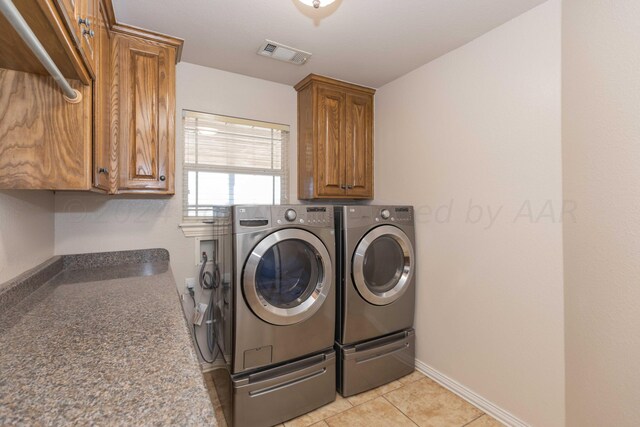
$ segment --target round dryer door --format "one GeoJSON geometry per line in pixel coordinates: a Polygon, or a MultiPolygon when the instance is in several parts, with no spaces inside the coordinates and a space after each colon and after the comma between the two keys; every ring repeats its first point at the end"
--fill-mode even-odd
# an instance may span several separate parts
{"type": "Polygon", "coordinates": [[[376,305],[385,305],[393,302],[402,296],[407,289],[414,272],[414,251],[410,240],[404,232],[395,226],[385,225],[373,229],[362,238],[354,252],[352,264],[353,280],[358,291],[365,300],[376,305]]]}
{"type": "Polygon", "coordinates": [[[270,323],[278,325],[288,325],[300,322],[312,316],[324,302],[329,292],[333,275],[330,256],[324,244],[314,234],[298,229],[286,229],[275,232],[263,239],[253,250],[246,261],[243,273],[243,290],[248,305],[257,316],[270,323]]]}

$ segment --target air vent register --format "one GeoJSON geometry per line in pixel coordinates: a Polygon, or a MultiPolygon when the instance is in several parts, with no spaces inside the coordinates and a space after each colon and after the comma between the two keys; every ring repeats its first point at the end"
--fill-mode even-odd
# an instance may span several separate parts
{"type": "Polygon", "coordinates": [[[258,49],[257,54],[286,62],[292,63],[298,65],[302,65],[306,63],[311,56],[311,53],[290,47],[267,39],[264,44],[258,49]]]}

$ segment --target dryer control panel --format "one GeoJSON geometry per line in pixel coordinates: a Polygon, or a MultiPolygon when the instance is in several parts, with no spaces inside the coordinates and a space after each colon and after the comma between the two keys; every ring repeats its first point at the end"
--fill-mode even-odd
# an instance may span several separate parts
{"type": "Polygon", "coordinates": [[[381,219],[389,219],[393,218],[397,221],[402,222],[406,222],[408,223],[413,222],[413,207],[403,206],[401,207],[394,207],[384,208],[380,211],[380,215],[381,219]],[[385,210],[391,214],[390,217],[385,218],[385,210]]]}
{"type": "Polygon", "coordinates": [[[372,218],[375,222],[385,222],[409,224],[413,223],[413,208],[409,206],[370,206],[372,218]]]}
{"type": "Polygon", "coordinates": [[[392,223],[408,225],[413,225],[414,220],[413,207],[409,206],[385,206],[363,205],[354,205],[352,206],[346,206],[345,209],[347,224],[350,227],[366,226],[378,223],[392,223]]]}

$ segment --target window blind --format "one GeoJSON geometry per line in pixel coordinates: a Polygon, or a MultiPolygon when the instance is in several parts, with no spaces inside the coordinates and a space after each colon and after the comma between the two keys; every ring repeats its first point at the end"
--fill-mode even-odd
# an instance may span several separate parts
{"type": "Polygon", "coordinates": [[[210,218],[216,216],[215,206],[238,204],[275,204],[286,203],[288,198],[288,158],[289,126],[285,125],[231,117],[184,110],[183,115],[184,159],[184,219],[210,218]]]}

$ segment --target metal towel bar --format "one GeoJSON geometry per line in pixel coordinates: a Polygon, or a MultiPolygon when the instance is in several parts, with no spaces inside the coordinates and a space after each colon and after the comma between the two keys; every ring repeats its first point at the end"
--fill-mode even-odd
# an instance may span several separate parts
{"type": "Polygon", "coordinates": [[[11,0],[0,0],[0,11],[5,17],[38,59],[60,87],[64,94],[64,99],[71,103],[79,103],[82,99],[82,94],[77,90],[71,87],[38,39],[11,0]]]}

